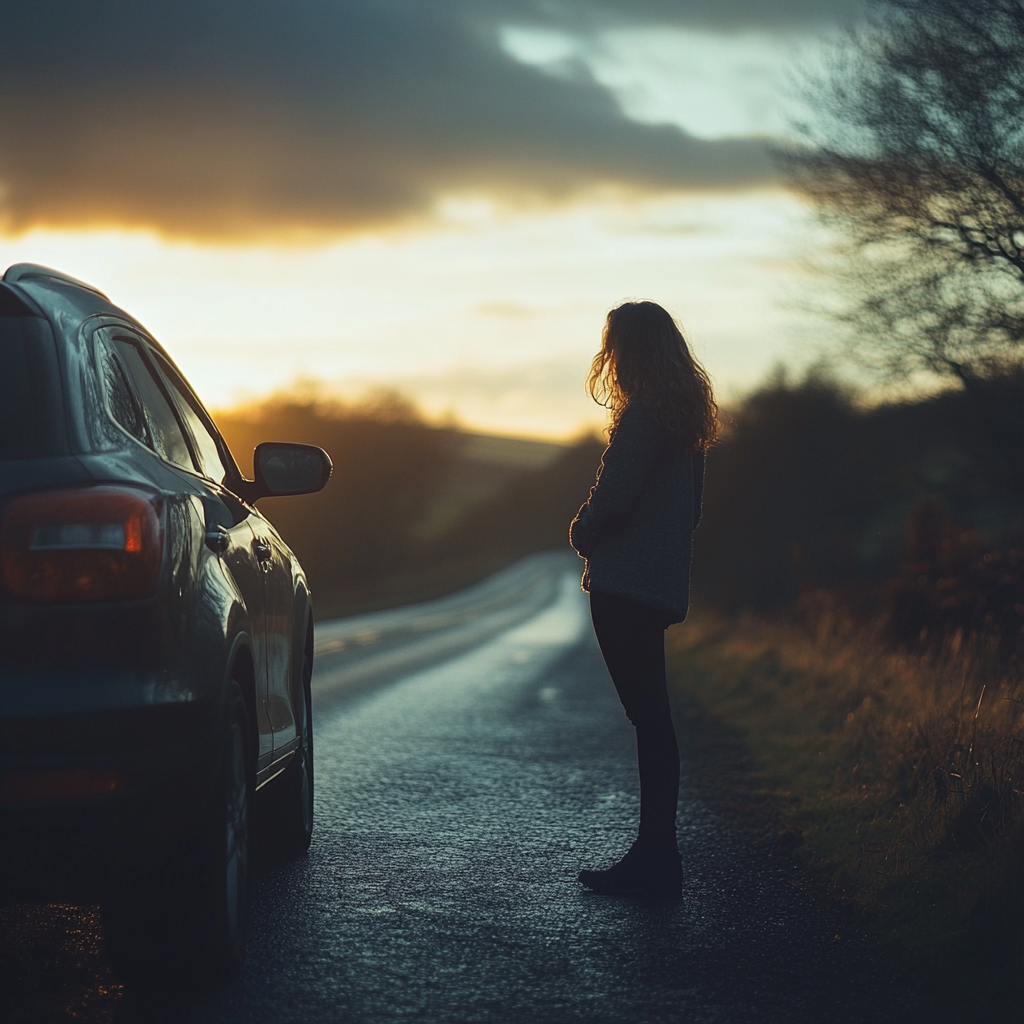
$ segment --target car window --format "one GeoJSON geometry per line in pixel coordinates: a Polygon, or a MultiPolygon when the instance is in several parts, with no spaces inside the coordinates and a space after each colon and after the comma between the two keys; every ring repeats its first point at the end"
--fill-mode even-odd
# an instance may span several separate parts
{"type": "Polygon", "coordinates": [[[228,475],[216,438],[197,411],[199,403],[188,387],[167,361],[156,351],[152,353],[175,398],[179,411],[186,421],[195,442],[205,475],[218,483],[223,483],[228,475]]]}
{"type": "Polygon", "coordinates": [[[120,357],[114,350],[110,341],[101,337],[96,344],[102,384],[108,410],[112,418],[130,435],[148,447],[153,447],[147,427],[141,401],[120,357]]]}
{"type": "Polygon", "coordinates": [[[113,347],[132,381],[144,407],[152,440],[152,447],[164,458],[178,466],[192,471],[196,468],[183,432],[176,416],[153,371],[143,357],[138,340],[127,335],[113,334],[110,339],[113,347]]]}

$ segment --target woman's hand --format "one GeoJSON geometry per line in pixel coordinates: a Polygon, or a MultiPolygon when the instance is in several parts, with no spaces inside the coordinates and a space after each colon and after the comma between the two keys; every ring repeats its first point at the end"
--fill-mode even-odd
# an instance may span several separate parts
{"type": "Polygon", "coordinates": [[[590,508],[586,503],[579,511],[570,526],[569,535],[570,544],[580,555],[586,557],[592,546],[592,539],[588,528],[587,517],[590,508]]]}

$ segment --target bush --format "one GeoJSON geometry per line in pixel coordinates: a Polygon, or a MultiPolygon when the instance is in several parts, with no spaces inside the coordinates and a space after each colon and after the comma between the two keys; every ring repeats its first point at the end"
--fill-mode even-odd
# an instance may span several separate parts
{"type": "Polygon", "coordinates": [[[919,401],[862,408],[851,391],[819,373],[795,383],[778,376],[731,411],[723,442],[709,454],[704,520],[695,539],[694,585],[696,601],[726,611],[783,612],[805,593],[824,589],[841,596],[850,609],[867,616],[879,614],[893,598],[886,586],[916,559],[905,552],[908,523],[923,501],[941,511],[959,533],[971,533],[990,555],[1024,536],[1022,510],[1003,449],[989,442],[994,430],[1011,447],[1016,434],[1005,424],[1018,381],[988,382],[982,392],[948,392],[919,401]]]}
{"type": "Polygon", "coordinates": [[[1003,536],[996,545],[984,544],[973,534],[957,529],[936,502],[926,500],[919,505],[910,521],[905,561],[896,577],[888,584],[885,624],[888,640],[907,649],[939,650],[953,638],[989,638],[996,643],[1002,655],[1016,661],[1024,651],[1024,536],[1018,533],[1003,536]]]}

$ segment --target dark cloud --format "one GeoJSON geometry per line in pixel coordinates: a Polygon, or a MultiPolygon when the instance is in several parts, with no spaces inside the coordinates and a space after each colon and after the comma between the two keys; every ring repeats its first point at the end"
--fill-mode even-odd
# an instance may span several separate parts
{"type": "MultiPolygon", "coordinates": [[[[864,9],[864,0],[716,0],[489,0],[483,0],[483,5],[489,12],[498,10],[503,17],[564,26],[650,23],[679,25],[726,30],[754,29],[765,30],[786,30],[844,24],[856,18],[864,9]]],[[[481,5],[469,0],[477,9],[481,5]]]]}
{"type": "MultiPolygon", "coordinates": [[[[701,142],[673,128],[639,125],[624,118],[608,92],[583,76],[569,82],[518,64],[497,44],[500,24],[565,25],[642,21],[709,24],[709,7],[721,27],[764,26],[764,5],[748,0],[693,3],[652,0],[538,2],[502,0],[416,2],[331,0],[192,0],[158,5],[131,0],[35,0],[27,5],[4,0],[0,7],[0,215],[8,231],[39,225],[128,224],[194,237],[241,236],[290,230],[335,231],[422,214],[443,191],[473,189],[552,199],[601,182],[642,189],[743,187],[765,180],[770,168],[759,144],[753,141],[701,142]]],[[[814,24],[841,15],[847,4],[793,0],[773,7],[772,25],[814,24]]]]}

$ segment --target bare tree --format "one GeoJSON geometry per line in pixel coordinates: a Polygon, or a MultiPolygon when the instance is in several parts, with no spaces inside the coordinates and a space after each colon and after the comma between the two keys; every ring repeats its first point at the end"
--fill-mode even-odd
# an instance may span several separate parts
{"type": "Polygon", "coordinates": [[[824,72],[807,80],[805,94],[814,116],[799,127],[805,141],[779,153],[793,187],[809,199],[840,240],[832,268],[840,278],[842,302],[837,315],[853,328],[859,350],[893,380],[921,370],[957,377],[968,388],[1024,367],[1024,7],[1021,0],[873,0],[870,19],[835,48],[824,72]]]}

